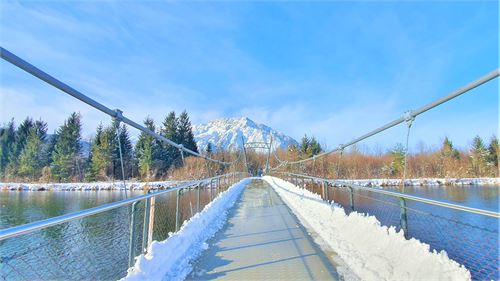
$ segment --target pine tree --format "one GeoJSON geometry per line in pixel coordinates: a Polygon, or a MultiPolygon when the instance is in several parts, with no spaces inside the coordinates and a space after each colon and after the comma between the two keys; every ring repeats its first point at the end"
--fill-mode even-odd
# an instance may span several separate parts
{"type": "Polygon", "coordinates": [[[91,143],[88,172],[87,171],[86,177],[88,181],[92,181],[100,179],[106,179],[107,174],[106,174],[111,162],[111,158],[110,151],[108,147],[108,142],[104,139],[103,132],[103,125],[99,124],[97,128],[96,133],[91,143]]]}
{"type": "Polygon", "coordinates": [[[391,176],[396,176],[400,175],[403,171],[404,167],[404,163],[405,153],[406,150],[402,144],[398,143],[390,152],[392,160],[391,163],[390,168],[390,172],[391,176]]]}
{"type": "MultiPolygon", "coordinates": [[[[174,111],[171,111],[167,116],[164,121],[160,130],[160,134],[165,137],[178,144],[180,139],[178,132],[179,123],[174,111]]],[[[168,168],[175,164],[179,164],[181,156],[179,150],[175,147],[165,143],[162,143],[161,148],[162,146],[161,158],[164,162],[164,166],[162,168],[162,174],[164,174],[168,168]]]]}
{"type": "Polygon", "coordinates": [[[308,157],[311,157],[318,154],[322,152],[322,150],[321,146],[314,137],[310,140],[309,144],[309,148],[308,146],[307,153],[308,157]]]}
{"type": "MultiPolygon", "coordinates": [[[[154,161],[158,156],[158,145],[157,141],[154,137],[147,133],[141,131],[141,133],[135,147],[135,153],[138,161],[138,165],[139,171],[141,178],[148,180],[154,175],[154,170],[155,168],[154,161]]],[[[150,130],[154,132],[155,128],[154,120],[149,117],[147,117],[144,122],[144,125],[150,130]]]]}
{"type": "Polygon", "coordinates": [[[74,111],[59,129],[58,132],[58,139],[55,145],[52,155],[52,159],[53,161],[51,165],[53,175],[61,181],[68,181],[72,176],[80,175],[81,171],[81,128],[81,119],[80,115],[74,111]]]}
{"type": "Polygon", "coordinates": [[[300,146],[300,153],[307,156],[308,150],[309,150],[310,140],[307,136],[308,135],[304,135],[304,136],[301,141],[300,146]]]}
{"type": "Polygon", "coordinates": [[[24,148],[19,157],[19,173],[20,175],[28,177],[33,180],[39,177],[41,172],[42,164],[42,149],[43,141],[40,136],[43,136],[43,131],[38,131],[37,133],[37,128],[33,127],[30,131],[24,148]]]}
{"type": "Polygon", "coordinates": [[[500,175],[499,154],[500,154],[499,143],[498,139],[496,136],[492,136],[490,143],[488,147],[488,158],[487,156],[488,165],[492,167],[492,176],[495,176],[495,172],[497,177],[500,175]]]}
{"type": "MultiPolygon", "coordinates": [[[[125,178],[128,179],[131,175],[134,168],[134,155],[133,146],[127,129],[125,124],[121,124],[123,125],[117,130],[119,131],[118,136],[120,138],[120,142],[117,140],[113,150],[114,176],[115,179],[121,179],[122,177],[121,165],[120,154],[120,149],[119,144],[121,144],[123,163],[124,161],[125,178]]],[[[117,124],[113,124],[113,127],[116,128],[117,124]]],[[[116,132],[114,136],[116,140],[116,132]]]]}
{"type": "Polygon", "coordinates": [[[178,129],[177,133],[179,137],[179,141],[184,147],[189,149],[195,152],[198,152],[197,144],[196,144],[192,130],[192,126],[188,115],[186,111],[183,111],[179,117],[178,122],[178,129]]]}
{"type": "Polygon", "coordinates": [[[478,177],[483,175],[485,173],[487,162],[488,152],[486,148],[482,139],[478,136],[476,136],[473,140],[472,148],[471,149],[470,154],[472,170],[473,174],[478,177]]]}
{"type": "Polygon", "coordinates": [[[16,135],[16,131],[13,118],[8,124],[0,129],[0,175],[6,177],[6,169],[10,162],[11,156],[13,152],[15,144],[16,135]]]}

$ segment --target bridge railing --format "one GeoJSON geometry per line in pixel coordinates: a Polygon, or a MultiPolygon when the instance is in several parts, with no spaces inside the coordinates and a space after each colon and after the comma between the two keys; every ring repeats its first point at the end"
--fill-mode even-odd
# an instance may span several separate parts
{"type": "Polygon", "coordinates": [[[246,173],[232,173],[209,178],[187,182],[162,190],[80,211],[6,229],[0,230],[0,261],[1,267],[0,280],[115,280],[125,276],[129,267],[133,266],[136,256],[145,253],[151,242],[164,240],[179,229],[184,221],[190,218],[200,211],[220,193],[247,175],[246,173]]]}
{"type": "Polygon", "coordinates": [[[321,178],[302,174],[284,173],[276,173],[276,175],[298,186],[318,194],[325,200],[334,202],[345,210],[346,214],[354,211],[375,216],[382,225],[393,227],[398,231],[402,230],[405,237],[409,239],[413,238],[430,245],[431,249],[438,251],[445,250],[450,258],[462,264],[471,272],[473,279],[478,280],[500,280],[498,266],[500,261],[498,253],[499,237],[498,229],[500,214],[497,212],[468,207],[452,203],[439,201],[379,188],[374,188],[355,185],[343,181],[321,178]]]}

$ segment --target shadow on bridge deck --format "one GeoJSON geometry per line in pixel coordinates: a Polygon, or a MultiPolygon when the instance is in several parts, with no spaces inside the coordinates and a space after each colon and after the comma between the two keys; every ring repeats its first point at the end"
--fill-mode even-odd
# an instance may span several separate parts
{"type": "Polygon", "coordinates": [[[224,279],[239,280],[339,280],[337,272],[325,253],[315,244],[304,228],[276,193],[271,186],[262,180],[253,180],[244,191],[241,198],[229,215],[227,225],[209,241],[210,248],[203,253],[194,266],[193,272],[188,276],[187,280],[224,279]]]}

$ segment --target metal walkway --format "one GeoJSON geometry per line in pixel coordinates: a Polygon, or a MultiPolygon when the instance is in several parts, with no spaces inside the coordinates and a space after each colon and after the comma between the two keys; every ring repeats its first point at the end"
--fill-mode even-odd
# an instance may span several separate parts
{"type": "Polygon", "coordinates": [[[272,188],[262,180],[253,180],[246,188],[239,201],[230,213],[226,226],[209,241],[209,247],[198,260],[194,266],[193,272],[188,276],[187,280],[223,279],[230,280],[338,280],[338,275],[332,263],[321,249],[317,246],[304,228],[272,188]]]}

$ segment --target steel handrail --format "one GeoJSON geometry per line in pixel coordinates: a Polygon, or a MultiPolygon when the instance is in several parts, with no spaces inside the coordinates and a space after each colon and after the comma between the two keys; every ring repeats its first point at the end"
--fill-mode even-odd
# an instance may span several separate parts
{"type": "Polygon", "coordinates": [[[465,206],[457,204],[434,200],[421,197],[398,192],[375,188],[356,185],[351,184],[343,182],[339,182],[336,180],[321,178],[308,175],[282,172],[278,173],[298,177],[307,178],[312,180],[325,182],[332,183],[339,183],[357,190],[363,190],[381,194],[393,197],[400,198],[423,203],[459,210],[467,212],[495,218],[500,218],[500,213],[498,212],[465,206]]]}
{"type": "Polygon", "coordinates": [[[79,219],[98,214],[121,207],[132,204],[139,201],[171,192],[198,185],[199,184],[208,182],[212,180],[224,177],[236,175],[247,174],[243,172],[235,172],[208,178],[189,182],[169,189],[143,195],[119,201],[110,203],[87,209],[58,216],[51,218],[0,230],[0,241],[46,228],[52,226],[79,219]]]}

